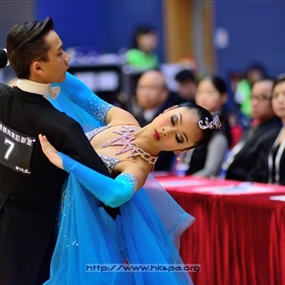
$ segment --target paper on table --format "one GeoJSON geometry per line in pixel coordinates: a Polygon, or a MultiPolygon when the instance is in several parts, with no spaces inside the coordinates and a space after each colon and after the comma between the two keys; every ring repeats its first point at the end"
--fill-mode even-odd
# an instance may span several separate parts
{"type": "Polygon", "coordinates": [[[260,186],[254,185],[250,182],[245,182],[237,185],[229,186],[231,185],[222,185],[207,187],[208,186],[202,187],[196,188],[198,189],[193,190],[193,192],[217,194],[218,195],[233,195],[246,194],[263,193],[274,192],[274,188],[271,188],[267,186],[260,186]]]}
{"type": "Polygon", "coordinates": [[[274,200],[284,201],[285,203],[285,195],[279,195],[277,196],[270,196],[269,199],[274,200]]]}
{"type": "Polygon", "coordinates": [[[171,180],[168,180],[164,181],[158,180],[161,185],[166,188],[169,187],[176,187],[193,186],[198,186],[202,184],[204,185],[208,183],[209,182],[206,182],[202,183],[202,181],[198,179],[199,180],[190,179],[192,180],[175,179],[171,180]]]}

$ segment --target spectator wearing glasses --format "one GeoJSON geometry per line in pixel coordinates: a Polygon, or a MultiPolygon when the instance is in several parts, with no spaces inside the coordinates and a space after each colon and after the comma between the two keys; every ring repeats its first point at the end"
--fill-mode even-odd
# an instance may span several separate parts
{"type": "Polygon", "coordinates": [[[236,87],[236,91],[234,95],[234,100],[237,105],[239,108],[241,117],[240,120],[241,123],[245,129],[249,127],[251,119],[251,102],[250,98],[252,91],[252,87],[254,83],[259,81],[267,77],[267,73],[266,69],[262,64],[258,63],[252,63],[248,68],[245,73],[245,78],[238,82],[236,87]]]}
{"type": "Polygon", "coordinates": [[[267,166],[260,167],[263,163],[259,162],[268,156],[269,151],[281,127],[281,123],[280,119],[276,117],[273,110],[271,100],[271,94],[274,81],[271,79],[263,79],[253,84],[251,96],[251,118],[252,122],[250,127],[243,135],[240,140],[230,152],[222,167],[222,172],[226,179],[245,181],[267,182],[267,166]]]}

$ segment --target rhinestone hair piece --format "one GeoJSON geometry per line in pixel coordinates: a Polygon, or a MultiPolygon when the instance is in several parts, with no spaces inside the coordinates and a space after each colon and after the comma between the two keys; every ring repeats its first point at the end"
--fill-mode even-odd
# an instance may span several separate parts
{"type": "Polygon", "coordinates": [[[222,123],[219,118],[218,115],[216,115],[214,116],[212,122],[211,120],[210,122],[208,117],[205,118],[205,121],[201,120],[198,123],[199,128],[202,129],[213,129],[218,130],[222,127],[222,123]]]}

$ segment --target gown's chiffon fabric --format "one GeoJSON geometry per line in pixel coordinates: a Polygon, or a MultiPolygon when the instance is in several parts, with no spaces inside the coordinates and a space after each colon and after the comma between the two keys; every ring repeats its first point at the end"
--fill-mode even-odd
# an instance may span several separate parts
{"type": "MultiPolygon", "coordinates": [[[[173,270],[173,265],[184,266],[178,252],[180,235],[192,224],[194,218],[185,212],[157,182],[150,174],[144,187],[135,193],[131,199],[120,207],[120,214],[114,221],[99,204],[95,197],[79,183],[74,175],[70,173],[63,190],[59,216],[58,231],[58,238],[52,260],[50,278],[44,285],[130,285],[135,284],[156,285],[167,284],[172,285],[192,284],[188,271],[166,271],[173,270]],[[133,270],[129,266],[144,266],[133,270]]],[[[102,122],[97,121],[61,94],[56,100],[51,100],[52,104],[75,119],[81,124],[85,131],[89,131],[93,128],[101,126],[102,122]]],[[[96,193],[96,189],[92,189],[92,193],[96,193]]]]}

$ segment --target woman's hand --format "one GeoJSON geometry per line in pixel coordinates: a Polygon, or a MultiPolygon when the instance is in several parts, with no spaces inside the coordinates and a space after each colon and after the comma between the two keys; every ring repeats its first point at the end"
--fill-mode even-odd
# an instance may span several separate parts
{"type": "Polygon", "coordinates": [[[62,159],[55,148],[52,146],[46,137],[40,134],[38,136],[42,149],[43,152],[47,157],[50,161],[52,163],[59,168],[64,169],[63,166],[62,159]]]}

